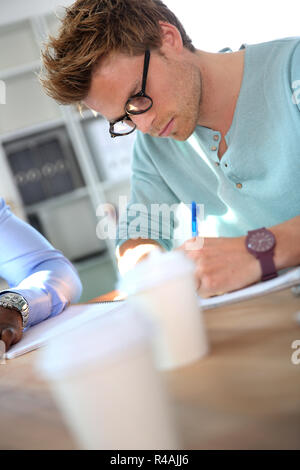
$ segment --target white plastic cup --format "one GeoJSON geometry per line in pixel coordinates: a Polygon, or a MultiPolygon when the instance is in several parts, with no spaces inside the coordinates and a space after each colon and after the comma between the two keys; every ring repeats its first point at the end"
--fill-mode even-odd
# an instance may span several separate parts
{"type": "Polygon", "coordinates": [[[176,251],[164,253],[155,250],[149,254],[147,259],[139,263],[120,280],[117,287],[120,291],[128,295],[128,302],[134,306],[136,310],[146,313],[155,323],[157,327],[153,342],[154,353],[157,368],[161,370],[170,370],[185,366],[200,359],[208,353],[208,344],[202,311],[197,299],[194,273],[195,265],[182,252],[176,251]]]}
{"type": "Polygon", "coordinates": [[[136,449],[179,449],[171,417],[166,393],[160,377],[154,366],[149,337],[149,322],[123,306],[109,315],[87,323],[80,327],[52,340],[45,349],[41,351],[37,366],[38,369],[49,382],[54,395],[65,419],[81,449],[117,449],[127,450],[136,449]]]}

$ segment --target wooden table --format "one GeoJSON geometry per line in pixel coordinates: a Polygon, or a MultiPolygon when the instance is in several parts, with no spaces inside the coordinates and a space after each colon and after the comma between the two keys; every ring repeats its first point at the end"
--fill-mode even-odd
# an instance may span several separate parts
{"type": "MultiPolygon", "coordinates": [[[[294,313],[300,309],[300,298],[295,297],[287,290],[249,301],[204,312],[212,351],[206,358],[194,364],[176,371],[164,373],[170,395],[178,429],[184,449],[300,449],[300,365],[291,364],[292,346],[294,340],[300,340],[300,326],[296,323],[294,313]]],[[[33,366],[39,352],[35,351],[0,366],[0,449],[75,449],[76,445],[64,423],[46,383],[37,376],[33,366]]]]}

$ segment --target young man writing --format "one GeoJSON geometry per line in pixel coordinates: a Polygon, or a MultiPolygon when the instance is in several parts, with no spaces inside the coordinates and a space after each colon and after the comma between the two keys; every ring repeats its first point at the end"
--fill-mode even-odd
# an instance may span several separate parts
{"type": "MultiPolygon", "coordinates": [[[[238,289],[257,281],[275,277],[277,270],[300,264],[300,185],[300,106],[297,93],[300,77],[300,38],[291,38],[245,47],[234,53],[209,53],[195,49],[179,21],[160,0],[78,0],[67,12],[58,37],[50,41],[44,52],[45,75],[42,81],[48,94],[62,104],[85,104],[108,119],[110,134],[116,138],[138,129],[133,162],[132,195],[130,204],[141,203],[147,208],[142,216],[149,222],[145,227],[153,223],[150,206],[154,203],[169,205],[194,201],[204,204],[206,216],[214,217],[218,238],[205,238],[203,248],[191,251],[187,242],[180,248],[195,261],[199,294],[207,296],[238,289]]],[[[172,249],[172,239],[166,239],[160,231],[156,240],[150,238],[150,229],[141,230],[140,238],[132,239],[130,232],[130,214],[125,225],[120,223],[118,246],[120,259],[125,260],[130,249],[142,244],[147,245],[142,254],[155,245],[172,249]]]]}

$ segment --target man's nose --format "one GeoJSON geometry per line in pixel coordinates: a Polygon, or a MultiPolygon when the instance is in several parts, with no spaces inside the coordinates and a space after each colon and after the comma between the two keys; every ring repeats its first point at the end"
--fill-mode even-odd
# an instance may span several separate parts
{"type": "Polygon", "coordinates": [[[149,111],[146,112],[138,115],[130,115],[131,120],[133,121],[137,128],[139,130],[144,133],[150,133],[152,129],[152,125],[155,119],[155,117],[154,113],[149,110],[149,111]]]}

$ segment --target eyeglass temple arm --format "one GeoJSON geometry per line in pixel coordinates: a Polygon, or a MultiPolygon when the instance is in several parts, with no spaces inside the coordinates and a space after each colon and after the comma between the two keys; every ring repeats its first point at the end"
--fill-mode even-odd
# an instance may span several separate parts
{"type": "Polygon", "coordinates": [[[146,82],[149,65],[150,57],[150,51],[148,50],[145,51],[144,66],[143,72],[142,87],[141,94],[144,94],[145,92],[146,82]]]}

